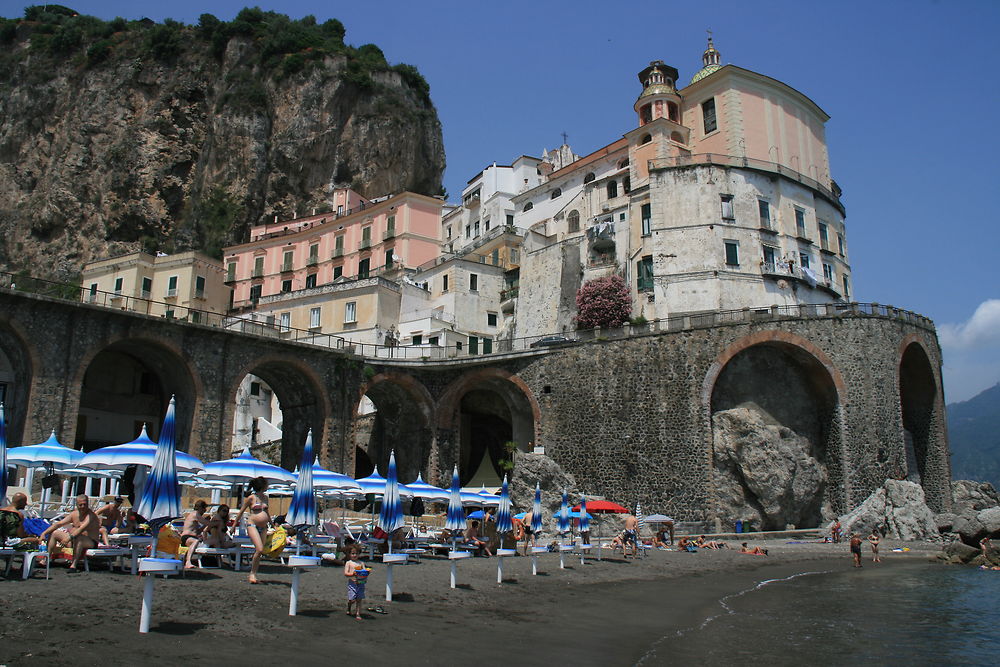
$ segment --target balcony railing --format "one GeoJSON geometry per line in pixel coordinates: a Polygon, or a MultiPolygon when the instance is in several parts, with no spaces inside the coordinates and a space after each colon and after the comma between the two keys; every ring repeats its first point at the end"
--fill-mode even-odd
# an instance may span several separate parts
{"type": "Polygon", "coordinates": [[[387,229],[383,235],[383,240],[389,240],[395,237],[397,235],[396,234],[395,230],[390,228],[391,229],[387,229]]]}
{"type": "Polygon", "coordinates": [[[308,257],[307,262],[307,266],[315,266],[317,265],[319,261],[318,256],[312,255],[308,257]]]}
{"type": "Polygon", "coordinates": [[[335,247],[332,254],[332,258],[340,258],[344,256],[344,248],[342,247],[335,247]]]}
{"type": "Polygon", "coordinates": [[[294,266],[292,262],[287,261],[282,264],[281,271],[282,273],[291,272],[294,270],[294,266]]]}
{"type": "Polygon", "coordinates": [[[511,299],[517,298],[519,293],[519,287],[515,286],[500,291],[500,301],[502,302],[511,299]]]}
{"type": "Polygon", "coordinates": [[[371,247],[371,239],[362,239],[359,245],[359,249],[363,250],[371,247]]]}
{"type": "Polygon", "coordinates": [[[178,290],[175,288],[170,288],[172,289],[167,289],[165,295],[168,298],[173,298],[177,296],[178,290]]]}

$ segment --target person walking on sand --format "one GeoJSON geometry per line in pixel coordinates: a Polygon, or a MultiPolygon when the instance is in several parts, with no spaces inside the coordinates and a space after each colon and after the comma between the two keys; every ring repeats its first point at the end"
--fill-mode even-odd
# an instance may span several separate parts
{"type": "Polygon", "coordinates": [[[881,563],[879,552],[880,536],[877,529],[874,527],[867,539],[870,545],[873,557],[872,559],[874,563],[881,563]]]}
{"type": "Polygon", "coordinates": [[[836,520],[834,524],[831,527],[831,540],[835,543],[839,543],[841,539],[842,527],[840,521],[836,520]]]}
{"type": "Polygon", "coordinates": [[[266,494],[268,483],[264,477],[258,477],[249,481],[252,491],[245,499],[236,517],[236,525],[238,525],[244,513],[249,512],[249,524],[247,528],[247,533],[253,543],[254,549],[248,581],[252,584],[258,584],[257,574],[259,563],[264,551],[264,543],[271,520],[268,510],[268,498],[266,494]]]}
{"type": "Polygon", "coordinates": [[[536,546],[536,536],[531,526],[533,515],[533,511],[529,510],[522,519],[522,524],[524,533],[525,545],[524,554],[526,557],[529,553],[529,546],[533,548],[536,546]]]}
{"type": "Polygon", "coordinates": [[[354,615],[357,621],[363,620],[360,611],[361,605],[365,597],[365,585],[369,572],[359,560],[361,549],[359,545],[353,544],[347,549],[347,560],[344,566],[344,574],[347,579],[347,616],[352,615],[352,604],[354,608],[354,615]]]}
{"type": "Polygon", "coordinates": [[[861,547],[862,541],[857,533],[851,533],[849,544],[853,559],[855,568],[862,568],[861,557],[861,547]]]}
{"type": "Polygon", "coordinates": [[[623,558],[628,558],[628,552],[629,544],[632,543],[633,556],[638,557],[638,520],[634,515],[630,514],[625,518],[624,526],[623,541],[623,558]]]}

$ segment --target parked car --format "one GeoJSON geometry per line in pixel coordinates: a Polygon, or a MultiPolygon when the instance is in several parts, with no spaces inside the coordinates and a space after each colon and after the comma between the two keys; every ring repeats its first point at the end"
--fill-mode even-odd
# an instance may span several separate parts
{"type": "Polygon", "coordinates": [[[572,342],[572,340],[562,335],[552,335],[543,337],[529,345],[530,348],[535,348],[547,346],[557,345],[565,343],[572,342]]]}

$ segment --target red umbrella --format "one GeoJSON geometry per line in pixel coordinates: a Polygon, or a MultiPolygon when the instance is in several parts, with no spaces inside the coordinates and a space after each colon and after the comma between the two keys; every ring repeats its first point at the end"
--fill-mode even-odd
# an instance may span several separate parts
{"type": "MultiPolygon", "coordinates": [[[[614,502],[602,500],[587,501],[587,509],[588,513],[629,513],[628,509],[614,502]]],[[[580,505],[573,507],[573,511],[580,511],[580,505]]]]}

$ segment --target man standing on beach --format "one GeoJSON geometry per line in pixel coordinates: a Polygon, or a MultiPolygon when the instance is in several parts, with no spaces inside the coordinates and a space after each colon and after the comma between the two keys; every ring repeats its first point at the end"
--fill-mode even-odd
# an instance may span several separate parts
{"type": "Polygon", "coordinates": [[[862,568],[861,557],[861,547],[862,541],[857,533],[852,533],[850,539],[850,548],[853,558],[855,568],[862,568]]]}
{"type": "Polygon", "coordinates": [[[630,514],[625,518],[624,527],[623,550],[623,557],[628,558],[629,543],[632,543],[633,553],[634,556],[638,556],[638,520],[634,515],[630,514]]]}

